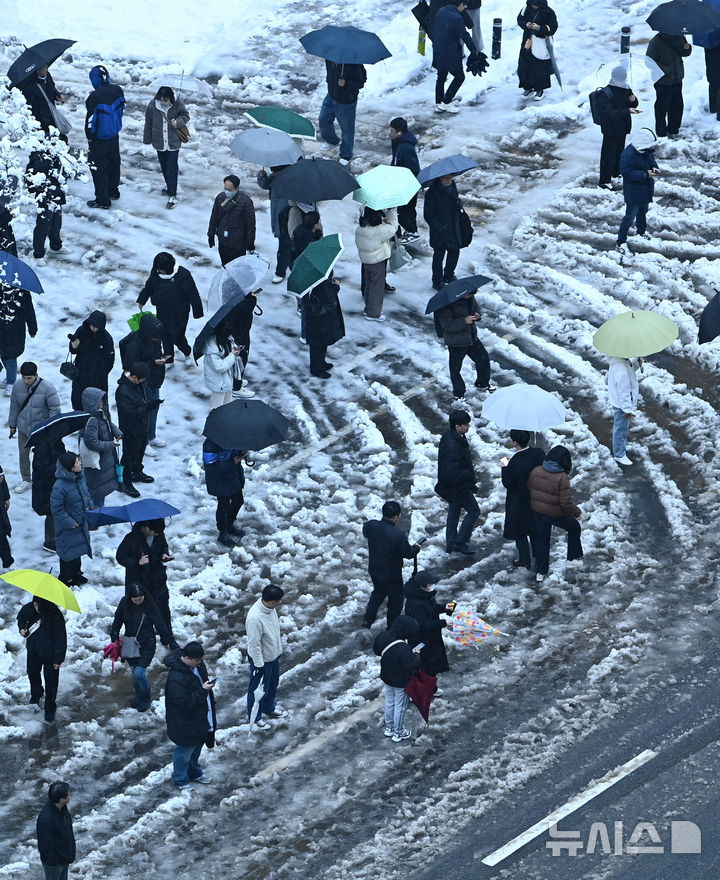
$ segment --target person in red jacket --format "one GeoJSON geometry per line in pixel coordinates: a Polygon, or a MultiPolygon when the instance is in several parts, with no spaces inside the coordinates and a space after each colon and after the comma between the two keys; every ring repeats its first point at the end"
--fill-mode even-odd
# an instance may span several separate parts
{"type": "Polygon", "coordinates": [[[528,482],[530,501],[536,528],[535,549],[536,580],[541,582],[549,571],[549,552],[552,527],[557,526],[568,532],[567,543],[567,560],[572,561],[584,558],[580,535],[582,530],[579,523],[582,513],[573,498],[568,475],[572,468],[571,455],[564,446],[555,446],[548,453],[542,465],[535,468],[531,471],[528,482]]]}

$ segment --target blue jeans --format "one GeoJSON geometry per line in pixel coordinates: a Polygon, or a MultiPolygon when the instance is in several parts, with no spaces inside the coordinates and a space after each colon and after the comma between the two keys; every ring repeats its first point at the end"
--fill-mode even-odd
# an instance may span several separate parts
{"type": "MultiPolygon", "coordinates": [[[[148,433],[147,437],[148,443],[156,437],[156,430],[158,413],[159,407],[155,407],[150,411],[148,425],[148,433]]],[[[147,387],[147,396],[148,400],[156,400],[160,399],[160,388],[156,389],[147,387]]]]}
{"type": "Polygon", "coordinates": [[[403,688],[395,687],[386,684],[384,685],[385,699],[385,708],[384,713],[385,727],[391,729],[397,733],[401,733],[404,728],[404,719],[409,702],[409,698],[403,688]]]}
{"type": "Polygon", "coordinates": [[[446,547],[450,549],[457,545],[467,544],[470,538],[473,527],[479,518],[480,510],[474,495],[472,491],[468,489],[454,494],[449,502],[446,526],[446,547]],[[458,532],[457,528],[461,512],[465,508],[466,515],[458,532]]]}
{"type": "Polygon", "coordinates": [[[346,104],[338,103],[328,93],[323,101],[318,119],[321,137],[328,143],[334,145],[340,144],[339,154],[342,159],[350,160],[353,155],[355,130],[355,123],[357,103],[346,104]],[[336,119],[340,127],[342,140],[338,137],[334,123],[336,119]]]}
{"type": "Polygon", "coordinates": [[[172,781],[177,786],[187,785],[189,781],[200,778],[203,774],[202,769],[199,764],[199,759],[203,745],[203,743],[195,746],[184,746],[176,745],[173,751],[173,770],[172,781]]]}
{"type": "Polygon", "coordinates": [[[3,362],[6,370],[6,378],[8,387],[12,387],[17,378],[17,357],[12,358],[8,357],[9,358],[3,358],[3,362]]]}
{"type": "Polygon", "coordinates": [[[630,423],[630,419],[626,417],[622,409],[618,408],[614,408],[613,434],[612,437],[614,458],[622,458],[626,453],[626,446],[630,423]]]}
{"type": "Polygon", "coordinates": [[[247,699],[248,718],[254,703],[254,693],[262,680],[265,693],[260,701],[256,720],[261,720],[263,713],[269,714],[275,711],[275,701],[279,680],[280,658],[265,663],[264,667],[258,669],[250,658],[250,678],[247,699]]]}
{"type": "Polygon", "coordinates": [[[626,212],[621,222],[618,234],[617,243],[622,244],[627,241],[628,233],[631,226],[636,222],[637,234],[642,236],[646,231],[646,217],[649,206],[648,202],[643,204],[626,204],[626,212]]]}
{"type": "Polygon", "coordinates": [[[552,526],[561,528],[567,531],[567,559],[572,560],[584,557],[581,542],[581,529],[579,521],[573,516],[552,517],[532,511],[536,527],[536,534],[534,542],[536,574],[547,574],[549,569],[549,555],[552,526]]]}
{"type": "Polygon", "coordinates": [[[134,686],[136,697],[139,702],[148,703],[151,701],[151,689],[145,667],[137,665],[133,667],[134,686]]]}

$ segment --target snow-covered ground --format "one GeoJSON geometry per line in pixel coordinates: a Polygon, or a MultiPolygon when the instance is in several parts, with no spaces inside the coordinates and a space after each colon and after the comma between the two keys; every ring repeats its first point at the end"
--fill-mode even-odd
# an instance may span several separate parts
{"type": "MultiPolygon", "coordinates": [[[[565,89],[553,88],[543,103],[526,105],[515,84],[518,2],[487,0],[481,13],[488,47],[493,16],[504,19],[503,56],[481,80],[467,78],[461,112],[453,119],[433,114],[431,60],[417,55],[415,21],[400,0],[346,4],[268,0],[263,5],[99,0],[92,5],[6,0],[0,34],[6,67],[24,44],[57,35],[79,41],[52,69],[74,122],[70,145],[81,146],[89,68],[101,60],[126,91],[122,199],[108,212],[90,211],[91,183],[72,182],[62,232],[71,254],[49,258],[39,273],[47,293],[35,299],[41,332],[25,349],[69,405],[69,387],[59,374],[67,335],[96,307],[107,312],[110,332],[119,340],[156,252],[169,249],[192,271],[203,295],[220,263],[204,237],[211,202],[227,172],[237,173],[258,207],[258,251],[273,260],[267,197],[254,185],[255,168],[236,161],[228,146],[252,106],[276,102],[316,119],[324,91],[324,65],[301,50],[296,38],[324,22],[351,23],[380,32],[394,57],[372,68],[358,108],[355,173],[389,160],[388,121],[405,114],[421,141],[421,164],[461,151],[480,163],[457,184],[476,225],[475,242],[461,255],[459,271],[491,274],[496,281],[479,291],[484,317],[481,335],[491,357],[496,385],[529,380],[559,393],[572,414],[564,427],[539,438],[546,447],[564,441],[575,456],[574,491],[582,508],[586,569],[577,582],[564,579],[560,540],[553,547],[552,574],[540,587],[514,571],[501,537],[504,499],[497,460],[506,451],[504,434],[479,418],[481,397],[469,392],[475,418],[470,437],[481,485],[477,561],[448,559],[443,550],[444,504],[434,495],[436,443],[451,405],[446,355],[423,312],[430,290],[429,254],[421,254],[391,280],[398,292],[386,298],[384,326],[363,321],[353,232],[357,211],[352,200],[322,206],[325,231],[343,233],[348,248],[337,268],[348,335],[330,351],[337,368],[327,384],[310,378],[292,296],[267,281],[254,327],[248,379],[259,396],[293,421],[288,442],[258,455],[246,488],[243,546],[227,553],[215,543],[214,506],[205,491],[199,455],[208,400],[199,369],[179,358],[164,387],[159,432],[169,445],[146,467],[157,479],[146,495],[167,498],[184,511],[168,525],[172,614],[178,640],[201,639],[218,680],[219,745],[206,761],[217,782],[191,797],[170,788],[160,662],[150,670],[157,700],[148,716],[124,708],[131,680],[99,660],[124,578],[113,557],[125,529],[116,526],[93,533],[95,557],[84,566],[91,582],[77,592],[83,615],[68,614],[69,652],[61,674],[57,725],[48,727],[28,705],[24,650],[14,620],[23,595],[8,587],[0,591],[0,729],[5,766],[0,877],[24,878],[37,869],[33,822],[51,779],[70,780],[79,847],[76,873],[90,880],[147,872],[221,871],[232,878],[404,877],[500,798],[514,793],[607,717],[630,711],[641,684],[683,662],[683,650],[715,623],[714,534],[707,530],[719,508],[714,438],[718,431],[717,346],[696,343],[696,318],[719,282],[717,121],[707,113],[702,51],[687,60],[683,138],[658,149],[663,174],[649,218],[653,240],[640,242],[633,264],[621,266],[613,248],[623,197],[596,188],[600,133],[590,121],[586,98],[593,69],[617,51],[621,24],[633,25],[633,49],[641,54],[651,33],[643,21],[655,3],[555,0],[560,26],[555,43],[565,89]],[[420,561],[444,573],[440,594],[462,600],[512,636],[478,652],[449,645],[452,668],[430,725],[407,745],[393,746],[380,735],[378,664],[356,631],[369,588],[360,525],[391,496],[404,502],[410,536],[431,535],[420,561]],[[644,408],[632,425],[630,454],[638,463],[624,474],[612,463],[604,360],[592,347],[592,333],[605,319],[629,308],[656,308],[680,324],[680,340],[646,365],[641,384],[644,408]],[[241,664],[244,613],[270,578],[288,590],[281,618],[287,642],[280,696],[292,715],[271,733],[249,738],[243,720],[247,667],[241,664]],[[180,152],[180,202],[168,213],[154,151],[141,145],[144,110],[159,71],[182,71],[209,78],[214,98],[188,101],[192,139],[180,152]]],[[[26,494],[12,498],[13,551],[18,567],[42,567],[41,525],[26,494]]],[[[30,260],[32,213],[26,199],[15,227],[20,250],[30,260]]],[[[0,458],[11,487],[18,481],[16,442],[4,438],[0,458]]],[[[633,124],[652,125],[652,96],[639,89],[643,111],[633,124]]]]}

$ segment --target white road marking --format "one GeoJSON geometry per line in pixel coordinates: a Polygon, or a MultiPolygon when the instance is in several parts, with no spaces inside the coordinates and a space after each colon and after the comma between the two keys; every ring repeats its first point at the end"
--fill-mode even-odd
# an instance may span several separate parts
{"type": "Polygon", "coordinates": [[[482,859],[482,863],[493,867],[558,822],[612,786],[655,757],[658,753],[651,750],[645,750],[626,763],[611,771],[589,788],[574,797],[563,805],[494,852],[482,859]]]}

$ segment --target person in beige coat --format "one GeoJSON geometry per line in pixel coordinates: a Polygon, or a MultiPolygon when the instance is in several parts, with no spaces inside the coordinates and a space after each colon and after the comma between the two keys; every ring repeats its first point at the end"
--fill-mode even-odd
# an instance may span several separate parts
{"type": "Polygon", "coordinates": [[[391,253],[391,242],[398,229],[397,208],[391,208],[384,212],[365,207],[355,234],[356,245],[362,265],[361,287],[365,303],[365,319],[373,321],[386,321],[382,311],[385,292],[394,291],[394,287],[387,285],[386,279],[387,263],[391,253]]]}
{"type": "Polygon", "coordinates": [[[247,649],[250,666],[250,679],[247,697],[247,710],[250,723],[254,720],[257,727],[266,729],[271,726],[265,718],[277,719],[286,714],[275,702],[279,679],[280,658],[282,651],[282,646],[279,619],[276,608],[282,603],[284,592],[278,585],[270,584],[263,589],[261,597],[249,609],[246,620],[247,649]],[[263,693],[255,709],[255,692],[262,681],[263,693]]]}

